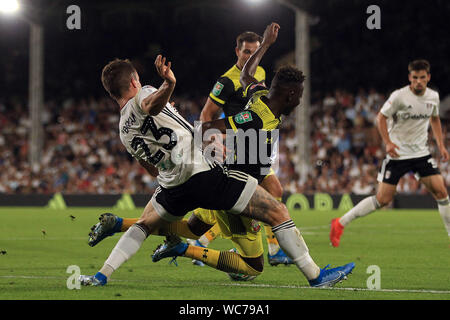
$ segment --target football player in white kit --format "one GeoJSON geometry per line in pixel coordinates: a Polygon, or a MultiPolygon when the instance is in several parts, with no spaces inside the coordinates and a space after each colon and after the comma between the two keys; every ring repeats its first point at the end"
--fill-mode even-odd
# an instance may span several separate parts
{"type": "Polygon", "coordinates": [[[448,234],[450,237],[450,204],[447,189],[436,162],[432,157],[428,148],[428,130],[430,125],[440,153],[444,162],[448,161],[449,157],[444,141],[439,114],[439,94],[426,86],[431,78],[429,61],[423,60],[414,60],[408,66],[410,84],[393,92],[381,109],[377,116],[377,126],[386,148],[386,157],[382,163],[377,179],[379,183],[376,195],[365,198],[344,215],[331,221],[330,240],[333,247],[338,247],[340,243],[340,238],[345,227],[356,218],[365,216],[373,212],[377,209],[387,205],[393,200],[398,182],[403,175],[411,171],[415,173],[415,177],[424,185],[437,202],[438,208],[448,234]]]}
{"type": "MultiPolygon", "coordinates": [[[[260,186],[255,178],[239,171],[229,170],[217,164],[208,163],[202,154],[195,153],[194,138],[191,127],[168,103],[175,86],[176,79],[171,69],[171,63],[160,55],[156,58],[155,65],[158,73],[164,81],[158,89],[148,86],[142,88],[137,72],[129,61],[116,59],[105,66],[102,72],[102,82],[104,87],[120,107],[120,139],[130,153],[150,172],[156,167],[159,173],[157,178],[160,185],[145,208],[138,222],[130,227],[121,237],[102,267],[94,276],[80,275],[80,282],[84,285],[105,285],[113,272],[134,255],[153,231],[169,223],[180,219],[191,210],[198,208],[225,210],[230,214],[238,214],[262,221],[272,226],[278,241],[283,250],[292,260],[313,287],[332,286],[346,277],[354,267],[354,263],[330,269],[319,269],[309,254],[309,250],[299,231],[290,217],[286,206],[278,201],[260,186]]],[[[297,97],[286,104],[287,109],[298,105],[303,89],[300,85],[289,90],[289,95],[297,97]]],[[[266,46],[270,46],[275,40],[272,36],[279,30],[272,24],[271,37],[266,42],[266,46]]]]}

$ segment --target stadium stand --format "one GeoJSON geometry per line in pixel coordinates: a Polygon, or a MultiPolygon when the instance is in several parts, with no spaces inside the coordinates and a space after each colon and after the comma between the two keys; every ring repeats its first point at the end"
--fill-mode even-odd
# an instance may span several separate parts
{"type": "MultiPolygon", "coordinates": [[[[117,107],[108,97],[97,99],[68,99],[61,103],[47,102],[42,116],[45,140],[40,167],[31,168],[28,161],[28,134],[29,121],[25,104],[15,101],[0,104],[0,193],[13,194],[42,193],[47,194],[59,192],[70,194],[94,193],[98,194],[153,193],[158,182],[146,173],[142,167],[128,155],[119,140],[118,131],[118,120],[117,107]]],[[[360,89],[356,94],[340,90],[320,96],[316,94],[311,107],[310,138],[311,156],[311,169],[307,177],[301,177],[296,170],[296,144],[294,118],[285,118],[282,124],[279,151],[279,167],[277,174],[285,190],[290,193],[313,194],[319,192],[331,194],[353,193],[359,195],[373,193],[376,187],[376,174],[379,162],[384,158],[384,149],[374,124],[375,116],[387,96],[372,89],[368,90],[360,89]]],[[[191,123],[198,120],[203,100],[179,97],[174,100],[176,108],[191,123]]],[[[398,192],[406,194],[422,194],[426,192],[410,174],[405,176],[398,185],[398,192]]],[[[450,169],[447,163],[438,163],[446,182],[450,186],[450,169]]],[[[449,137],[446,123],[443,118],[443,128],[447,141],[449,137]]],[[[431,141],[432,153],[436,155],[435,143],[431,141]]]]}

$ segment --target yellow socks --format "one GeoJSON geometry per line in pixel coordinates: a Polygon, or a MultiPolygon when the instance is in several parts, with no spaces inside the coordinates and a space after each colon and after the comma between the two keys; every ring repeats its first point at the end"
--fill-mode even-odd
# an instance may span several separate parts
{"type": "Polygon", "coordinates": [[[204,234],[197,240],[204,246],[208,246],[210,242],[212,242],[221,232],[220,227],[218,223],[216,223],[204,234]]]}
{"type": "Polygon", "coordinates": [[[261,273],[251,267],[244,261],[240,255],[234,252],[226,251],[220,251],[212,249],[192,246],[188,246],[184,256],[195,259],[201,261],[207,265],[216,269],[229,273],[243,273],[249,275],[256,276],[261,273]]]}
{"type": "Polygon", "coordinates": [[[123,218],[123,220],[121,228],[121,232],[125,232],[126,231],[134,224],[140,219],[137,218],[123,218]]]}

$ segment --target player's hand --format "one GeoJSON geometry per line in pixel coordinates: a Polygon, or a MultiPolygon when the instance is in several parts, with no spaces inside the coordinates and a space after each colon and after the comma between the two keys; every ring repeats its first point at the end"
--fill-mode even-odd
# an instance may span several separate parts
{"type": "Polygon", "coordinates": [[[267,26],[263,36],[262,45],[271,45],[276,41],[280,27],[278,24],[274,22],[267,26]]]}
{"type": "Polygon", "coordinates": [[[166,81],[171,84],[175,84],[176,83],[176,79],[171,69],[171,62],[169,61],[166,66],[166,58],[159,54],[156,58],[155,62],[155,66],[159,75],[166,81]]]}
{"type": "Polygon", "coordinates": [[[439,148],[439,151],[441,155],[442,159],[442,161],[446,162],[448,161],[450,157],[448,152],[446,148],[444,147],[446,146],[443,146],[439,148]]]}
{"type": "Polygon", "coordinates": [[[400,148],[395,144],[392,142],[386,144],[386,151],[392,158],[396,158],[400,156],[398,154],[396,150],[400,148]]]}
{"type": "Polygon", "coordinates": [[[203,154],[208,158],[213,161],[213,160],[219,163],[224,163],[229,152],[224,143],[226,134],[213,134],[205,138],[203,142],[203,154]]]}

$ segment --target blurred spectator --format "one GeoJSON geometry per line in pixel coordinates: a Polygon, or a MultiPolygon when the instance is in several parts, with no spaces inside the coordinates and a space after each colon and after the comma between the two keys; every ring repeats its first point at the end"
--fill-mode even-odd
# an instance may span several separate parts
{"type": "MultiPolygon", "coordinates": [[[[127,153],[119,139],[118,128],[119,115],[117,105],[108,98],[97,99],[91,97],[84,99],[71,99],[47,102],[42,113],[42,120],[45,136],[41,164],[36,168],[30,168],[28,161],[29,144],[27,135],[30,125],[26,104],[15,100],[0,105],[0,193],[47,193],[61,192],[69,194],[84,193],[109,194],[130,193],[153,193],[158,184],[156,179],[152,177],[127,153]]],[[[376,115],[386,97],[372,89],[366,91],[360,88],[355,95],[341,90],[318,97],[311,107],[310,136],[311,156],[310,171],[306,177],[302,177],[297,169],[298,158],[294,116],[284,118],[281,127],[277,173],[285,192],[311,194],[315,192],[338,193],[371,194],[375,192],[378,167],[384,156],[384,147],[375,126],[376,115]]],[[[192,124],[198,120],[204,98],[176,97],[173,102],[178,112],[192,124]]],[[[424,193],[424,187],[419,185],[413,174],[408,174],[401,179],[397,189],[399,193],[415,194],[424,193]]],[[[446,163],[440,163],[434,141],[430,136],[431,152],[437,160],[446,183],[450,186],[450,166],[446,163]]],[[[450,140],[450,134],[443,119],[443,136],[450,140]]]]}

